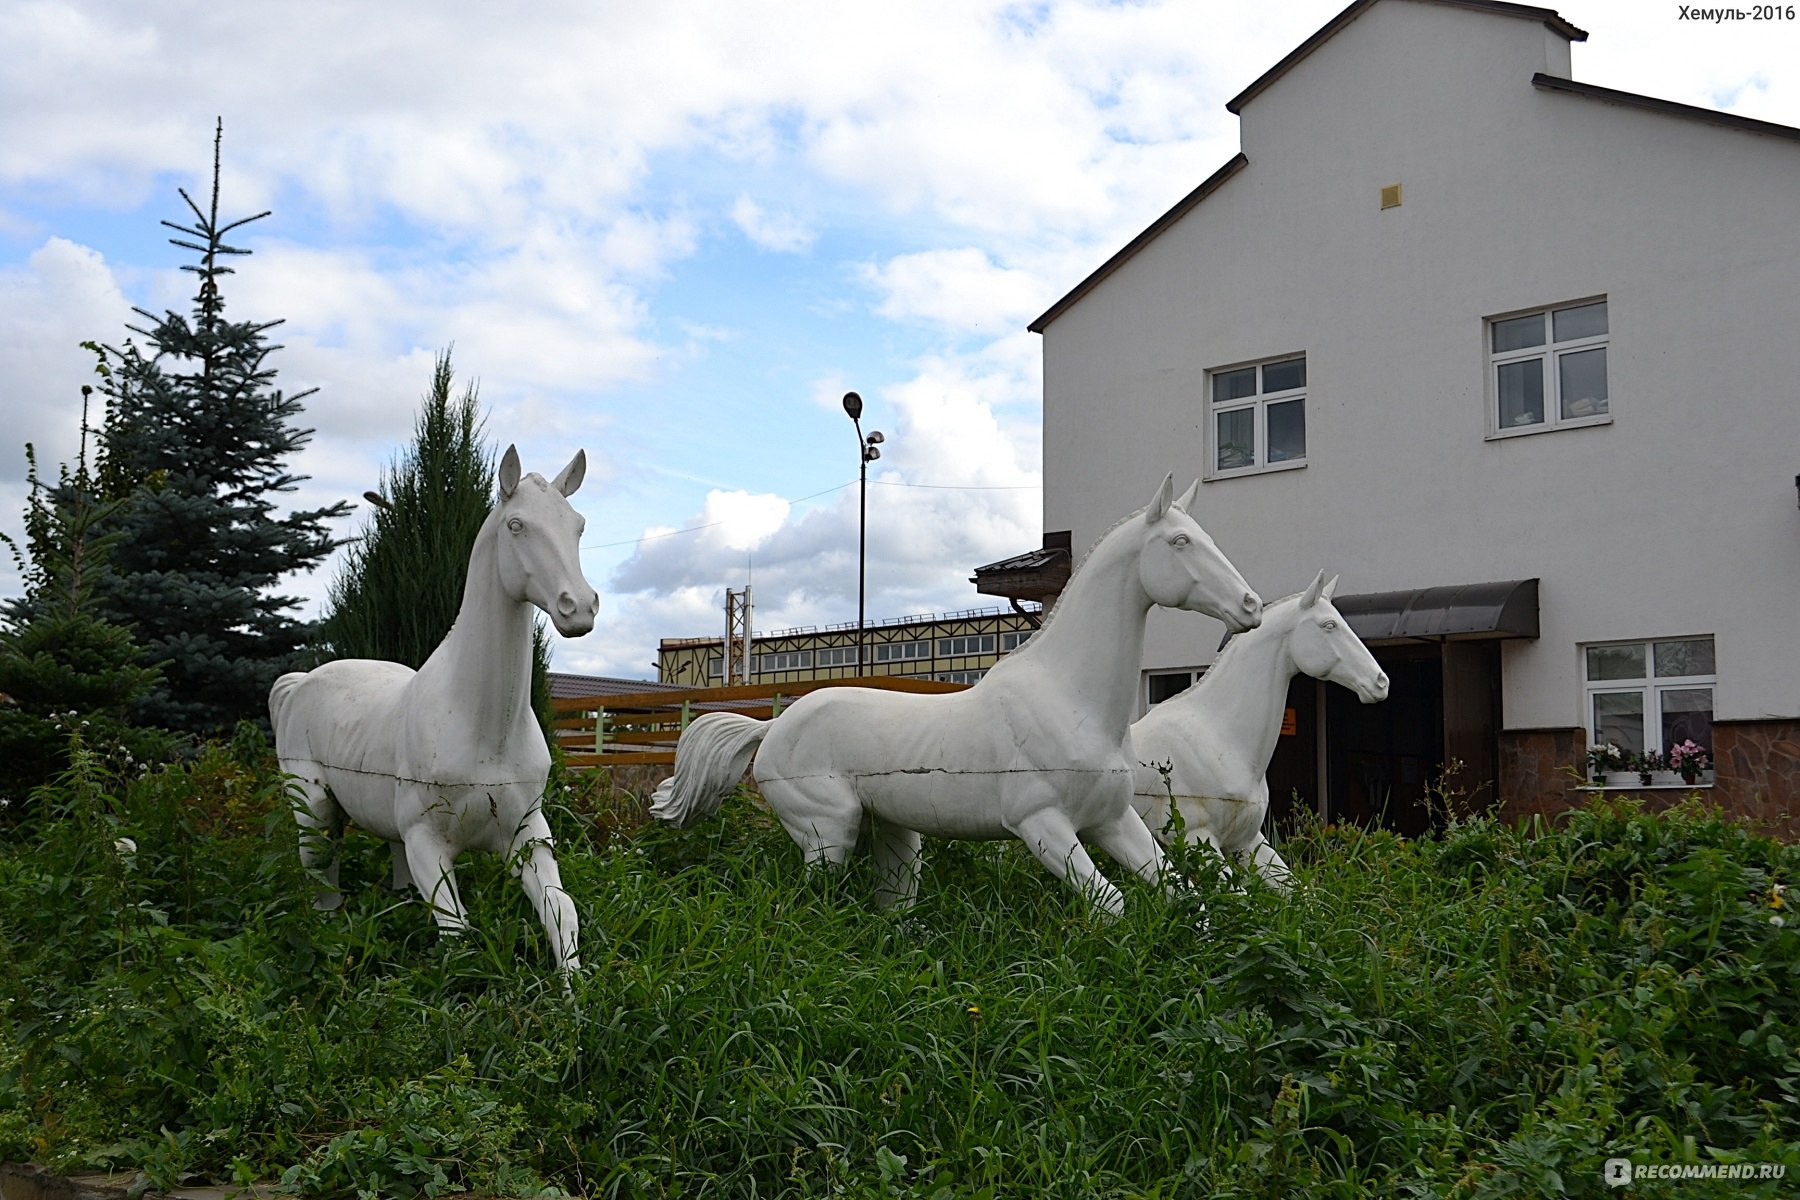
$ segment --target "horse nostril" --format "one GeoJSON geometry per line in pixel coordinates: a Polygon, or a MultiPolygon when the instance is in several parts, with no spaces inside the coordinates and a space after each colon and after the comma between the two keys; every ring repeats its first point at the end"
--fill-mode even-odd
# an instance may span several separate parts
{"type": "Polygon", "coordinates": [[[558,597],[557,606],[559,614],[566,618],[573,616],[577,608],[577,604],[571,592],[564,591],[558,597]]]}
{"type": "Polygon", "coordinates": [[[1253,613],[1257,611],[1261,606],[1260,598],[1253,592],[1246,592],[1242,599],[1242,605],[1245,611],[1253,613]]]}

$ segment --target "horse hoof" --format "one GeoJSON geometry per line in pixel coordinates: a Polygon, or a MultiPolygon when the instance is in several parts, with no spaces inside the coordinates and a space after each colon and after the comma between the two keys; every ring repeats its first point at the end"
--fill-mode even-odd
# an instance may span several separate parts
{"type": "Polygon", "coordinates": [[[343,904],[343,898],[340,892],[321,892],[313,899],[313,906],[317,911],[328,912],[339,910],[343,904]]]}

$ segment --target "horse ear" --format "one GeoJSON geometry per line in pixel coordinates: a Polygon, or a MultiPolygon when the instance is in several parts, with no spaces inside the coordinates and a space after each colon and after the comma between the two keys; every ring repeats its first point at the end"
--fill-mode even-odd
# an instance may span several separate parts
{"type": "Polygon", "coordinates": [[[499,488],[502,498],[510,498],[516,489],[521,477],[521,467],[516,445],[509,445],[499,466],[498,477],[499,488]]]}
{"type": "Polygon", "coordinates": [[[1331,601],[1340,576],[1335,575],[1326,583],[1320,597],[1327,602],[1331,601]]]}
{"type": "Polygon", "coordinates": [[[1197,477],[1189,488],[1179,499],[1174,502],[1174,506],[1185,513],[1192,515],[1193,505],[1197,498],[1200,481],[1197,477]]]}
{"type": "Polygon", "coordinates": [[[565,497],[572,495],[578,490],[584,478],[586,465],[584,449],[578,449],[571,461],[553,480],[553,486],[565,497]]]}
{"type": "Polygon", "coordinates": [[[1146,524],[1153,524],[1163,519],[1173,502],[1173,476],[1171,471],[1163,480],[1156,496],[1151,502],[1146,511],[1146,524]]]}
{"type": "Polygon", "coordinates": [[[1310,609],[1319,601],[1324,592],[1326,586],[1323,572],[1321,569],[1303,594],[1299,604],[1301,609],[1310,609]]]}

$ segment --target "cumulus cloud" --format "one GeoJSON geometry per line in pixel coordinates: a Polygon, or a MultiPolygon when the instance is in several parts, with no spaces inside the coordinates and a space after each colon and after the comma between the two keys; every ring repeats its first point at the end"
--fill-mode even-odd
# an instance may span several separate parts
{"type": "Polygon", "coordinates": [[[791,214],[772,213],[746,195],[740,194],[734,202],[730,214],[733,222],[752,243],[763,249],[780,253],[792,253],[804,250],[812,244],[817,235],[801,219],[791,214]]]}

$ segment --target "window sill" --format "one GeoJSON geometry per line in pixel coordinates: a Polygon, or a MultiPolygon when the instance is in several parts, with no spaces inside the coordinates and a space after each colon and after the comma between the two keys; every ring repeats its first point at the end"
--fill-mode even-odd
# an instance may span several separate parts
{"type": "Polygon", "coordinates": [[[1570,429],[1603,426],[1613,424],[1613,417],[1609,414],[1602,416],[1564,420],[1554,423],[1543,423],[1502,429],[1491,431],[1484,440],[1496,441],[1548,433],[1570,429]]]}
{"type": "Polygon", "coordinates": [[[1240,468],[1227,471],[1214,471],[1203,476],[1203,481],[1208,483],[1225,480],[1260,476],[1305,468],[1308,465],[1306,459],[1285,461],[1258,467],[1240,468]]]}

